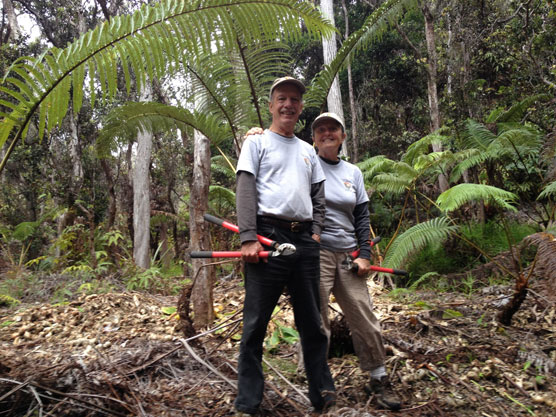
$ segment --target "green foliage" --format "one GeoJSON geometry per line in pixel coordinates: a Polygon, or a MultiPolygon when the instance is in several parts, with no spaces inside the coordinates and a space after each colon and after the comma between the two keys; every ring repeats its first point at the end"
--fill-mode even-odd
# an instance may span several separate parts
{"type": "Polygon", "coordinates": [[[95,86],[100,88],[103,101],[113,98],[117,91],[117,68],[122,68],[128,93],[131,87],[131,73],[135,74],[135,81],[139,92],[147,80],[160,79],[176,70],[180,60],[211,52],[217,35],[224,50],[233,50],[237,45],[237,29],[241,28],[247,44],[259,39],[274,39],[286,36],[294,39],[300,36],[302,29],[298,22],[299,17],[304,20],[306,30],[313,35],[330,33],[333,28],[325,22],[315,7],[309,3],[290,0],[233,0],[206,0],[199,2],[178,2],[164,0],[155,6],[145,5],[131,15],[115,16],[86,33],[63,49],[51,48],[35,59],[29,57],[13,62],[3,79],[6,86],[0,86],[0,90],[11,97],[12,103],[2,99],[1,104],[10,110],[0,114],[4,119],[0,131],[0,147],[12,136],[13,141],[0,165],[1,172],[15,144],[26,136],[32,116],[38,111],[38,134],[40,138],[60,124],[69,107],[70,98],[75,113],[79,113],[83,100],[84,82],[88,77],[91,105],[95,103],[95,86]]]}
{"type": "Polygon", "coordinates": [[[17,305],[20,304],[20,301],[8,295],[2,294],[0,292],[0,306],[3,306],[12,307],[17,305]]]}
{"type": "Polygon", "coordinates": [[[294,344],[299,340],[299,333],[294,329],[290,327],[282,325],[275,320],[274,319],[275,328],[270,337],[265,339],[265,345],[268,351],[271,352],[275,351],[281,343],[294,344]]]}
{"type": "Polygon", "coordinates": [[[447,309],[443,311],[442,319],[450,319],[462,317],[463,315],[462,313],[456,310],[451,309],[447,309]]]}
{"type": "Polygon", "coordinates": [[[469,266],[467,258],[458,255],[454,256],[446,250],[445,242],[434,242],[434,241],[424,247],[413,256],[406,269],[411,273],[411,277],[420,277],[413,281],[409,280],[411,288],[416,288],[417,284],[427,288],[434,287],[438,288],[443,286],[438,282],[440,278],[438,274],[446,274],[452,272],[458,271],[463,267],[469,266]]]}
{"type": "Polygon", "coordinates": [[[482,184],[459,184],[449,189],[443,193],[437,198],[436,202],[439,208],[446,212],[454,211],[471,202],[479,201],[502,208],[509,211],[517,211],[514,204],[518,198],[515,194],[495,187],[482,184]]]}
{"type": "Polygon", "coordinates": [[[105,125],[99,134],[97,142],[97,152],[102,157],[107,157],[113,149],[114,141],[117,137],[128,140],[136,136],[140,130],[156,133],[178,128],[185,130],[195,129],[211,139],[213,143],[217,144],[230,136],[230,131],[223,125],[219,117],[208,114],[193,112],[183,109],[158,103],[135,103],[131,102],[117,108],[112,111],[107,118],[105,125]]]}
{"type": "Polygon", "coordinates": [[[392,243],[384,259],[383,266],[393,268],[399,268],[407,262],[410,258],[429,244],[442,242],[458,230],[458,227],[450,224],[448,219],[444,217],[440,217],[420,223],[410,228],[397,237],[392,243]]]}
{"type": "Polygon", "coordinates": [[[320,107],[324,105],[333,81],[335,77],[342,68],[346,66],[348,62],[352,61],[356,52],[367,47],[372,42],[384,34],[387,28],[407,10],[417,6],[417,2],[413,0],[387,0],[368,17],[361,28],[344,41],[336,56],[331,63],[314,78],[304,98],[306,107],[320,107]]]}
{"type": "MultiPolygon", "coordinates": [[[[494,256],[503,251],[509,250],[510,246],[519,242],[525,237],[538,231],[538,228],[532,225],[524,224],[517,222],[509,222],[506,228],[499,221],[493,220],[484,224],[472,223],[460,229],[461,235],[482,249],[487,255],[494,256]]],[[[457,251],[460,257],[464,252],[459,248],[457,251]]],[[[469,257],[476,257],[473,252],[469,257]]]]}
{"type": "Polygon", "coordinates": [[[547,198],[556,199],[556,181],[553,181],[544,186],[542,192],[538,195],[537,200],[545,199],[547,198]]]}

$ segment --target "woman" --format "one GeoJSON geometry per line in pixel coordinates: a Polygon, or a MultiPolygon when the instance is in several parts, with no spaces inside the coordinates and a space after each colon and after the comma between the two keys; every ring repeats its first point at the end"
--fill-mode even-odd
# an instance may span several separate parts
{"type": "Polygon", "coordinates": [[[370,258],[368,197],[365,190],[362,173],[358,167],[337,157],[346,136],[344,124],[341,118],[333,113],[323,113],[316,118],[312,125],[313,138],[326,177],[325,186],[326,210],[324,228],[321,234],[320,268],[321,272],[320,286],[321,304],[321,314],[325,332],[330,341],[330,324],[327,309],[330,293],[333,293],[345,316],[351,331],[355,351],[359,359],[361,369],[370,372],[370,383],[366,388],[366,392],[375,394],[377,401],[381,406],[395,410],[399,409],[401,405],[400,399],[392,389],[385,367],[385,350],[381,332],[380,324],[372,310],[372,303],[364,277],[370,272],[370,258]],[[353,261],[358,267],[357,273],[344,269],[342,265],[348,255],[356,248],[360,249],[359,257],[353,261]]]}

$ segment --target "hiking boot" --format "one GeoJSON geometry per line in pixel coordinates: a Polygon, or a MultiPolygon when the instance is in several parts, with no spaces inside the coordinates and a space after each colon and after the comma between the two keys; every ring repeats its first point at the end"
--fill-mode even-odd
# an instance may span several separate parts
{"type": "Polygon", "coordinates": [[[371,378],[370,383],[365,386],[365,391],[370,395],[375,395],[377,403],[381,406],[393,410],[399,410],[401,407],[401,400],[399,396],[394,392],[393,388],[388,376],[384,376],[379,379],[371,378]]]}
{"type": "Polygon", "coordinates": [[[323,401],[322,406],[313,406],[311,415],[318,415],[328,413],[334,411],[336,407],[336,395],[335,391],[323,391],[322,393],[323,397],[323,401]]]}

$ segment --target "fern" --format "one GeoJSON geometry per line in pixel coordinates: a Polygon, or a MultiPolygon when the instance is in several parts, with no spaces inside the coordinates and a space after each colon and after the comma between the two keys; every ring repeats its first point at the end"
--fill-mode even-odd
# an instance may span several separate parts
{"type": "Polygon", "coordinates": [[[400,268],[408,262],[413,255],[430,244],[442,242],[458,230],[458,227],[450,224],[449,220],[445,217],[439,217],[416,225],[410,228],[396,238],[392,243],[384,259],[383,266],[391,268],[400,268]]]}
{"type": "Polygon", "coordinates": [[[2,170],[16,143],[26,136],[32,116],[39,112],[39,138],[59,125],[67,112],[70,96],[69,92],[73,91],[74,110],[79,112],[84,90],[83,81],[86,70],[90,81],[91,101],[94,105],[94,87],[97,79],[104,101],[112,98],[115,92],[116,69],[121,62],[129,94],[132,70],[136,77],[137,91],[148,79],[161,78],[178,61],[203,52],[210,52],[215,43],[230,51],[237,42],[235,24],[239,24],[249,39],[300,38],[305,27],[311,36],[331,33],[333,28],[310,3],[290,0],[200,0],[191,2],[171,0],[165,0],[154,6],[145,5],[131,15],[117,16],[88,32],[63,49],[51,48],[37,58],[24,57],[14,62],[6,73],[0,90],[9,95],[16,105],[8,106],[8,112],[0,114],[3,119],[0,129],[0,148],[10,137],[12,141],[0,165],[2,170]],[[305,22],[304,29],[299,23],[300,17],[305,22]],[[218,42],[213,42],[218,35],[218,42]]]}
{"type": "Polygon", "coordinates": [[[521,122],[524,117],[525,113],[532,105],[538,101],[542,101],[543,102],[551,100],[553,97],[547,94],[539,94],[527,98],[512,106],[509,110],[505,111],[501,109],[496,109],[489,115],[485,121],[487,123],[521,122]]]}
{"type": "Polygon", "coordinates": [[[537,200],[548,198],[556,198],[556,181],[553,181],[545,186],[542,191],[537,198],[537,200]]]}
{"type": "Polygon", "coordinates": [[[230,180],[235,180],[236,175],[234,167],[237,164],[230,162],[229,158],[222,155],[218,155],[211,158],[211,172],[215,173],[219,173],[226,177],[230,180]]]}
{"type": "Polygon", "coordinates": [[[502,208],[506,210],[516,211],[516,208],[511,204],[517,201],[517,196],[510,192],[492,186],[481,184],[460,184],[451,188],[444,192],[437,198],[436,203],[440,209],[447,213],[455,210],[466,204],[476,201],[482,201],[502,208]]]}
{"type": "Polygon", "coordinates": [[[441,130],[428,135],[418,140],[410,145],[405,153],[402,158],[403,161],[409,163],[407,164],[413,165],[416,159],[420,157],[429,153],[431,146],[436,144],[440,145],[444,145],[447,141],[448,137],[441,134],[443,130],[441,130]]]}
{"type": "Polygon", "coordinates": [[[222,208],[228,211],[235,208],[235,193],[231,190],[227,188],[220,186],[215,185],[211,185],[209,189],[209,211],[213,212],[218,213],[222,212],[222,208]]]}

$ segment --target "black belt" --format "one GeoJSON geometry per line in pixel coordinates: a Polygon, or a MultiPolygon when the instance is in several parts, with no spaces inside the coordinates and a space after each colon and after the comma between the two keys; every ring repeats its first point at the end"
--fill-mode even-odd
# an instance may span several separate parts
{"type": "Polygon", "coordinates": [[[257,220],[259,223],[271,225],[293,232],[297,233],[305,231],[310,229],[312,225],[312,221],[290,221],[279,219],[274,217],[262,216],[257,216],[257,220]]]}

